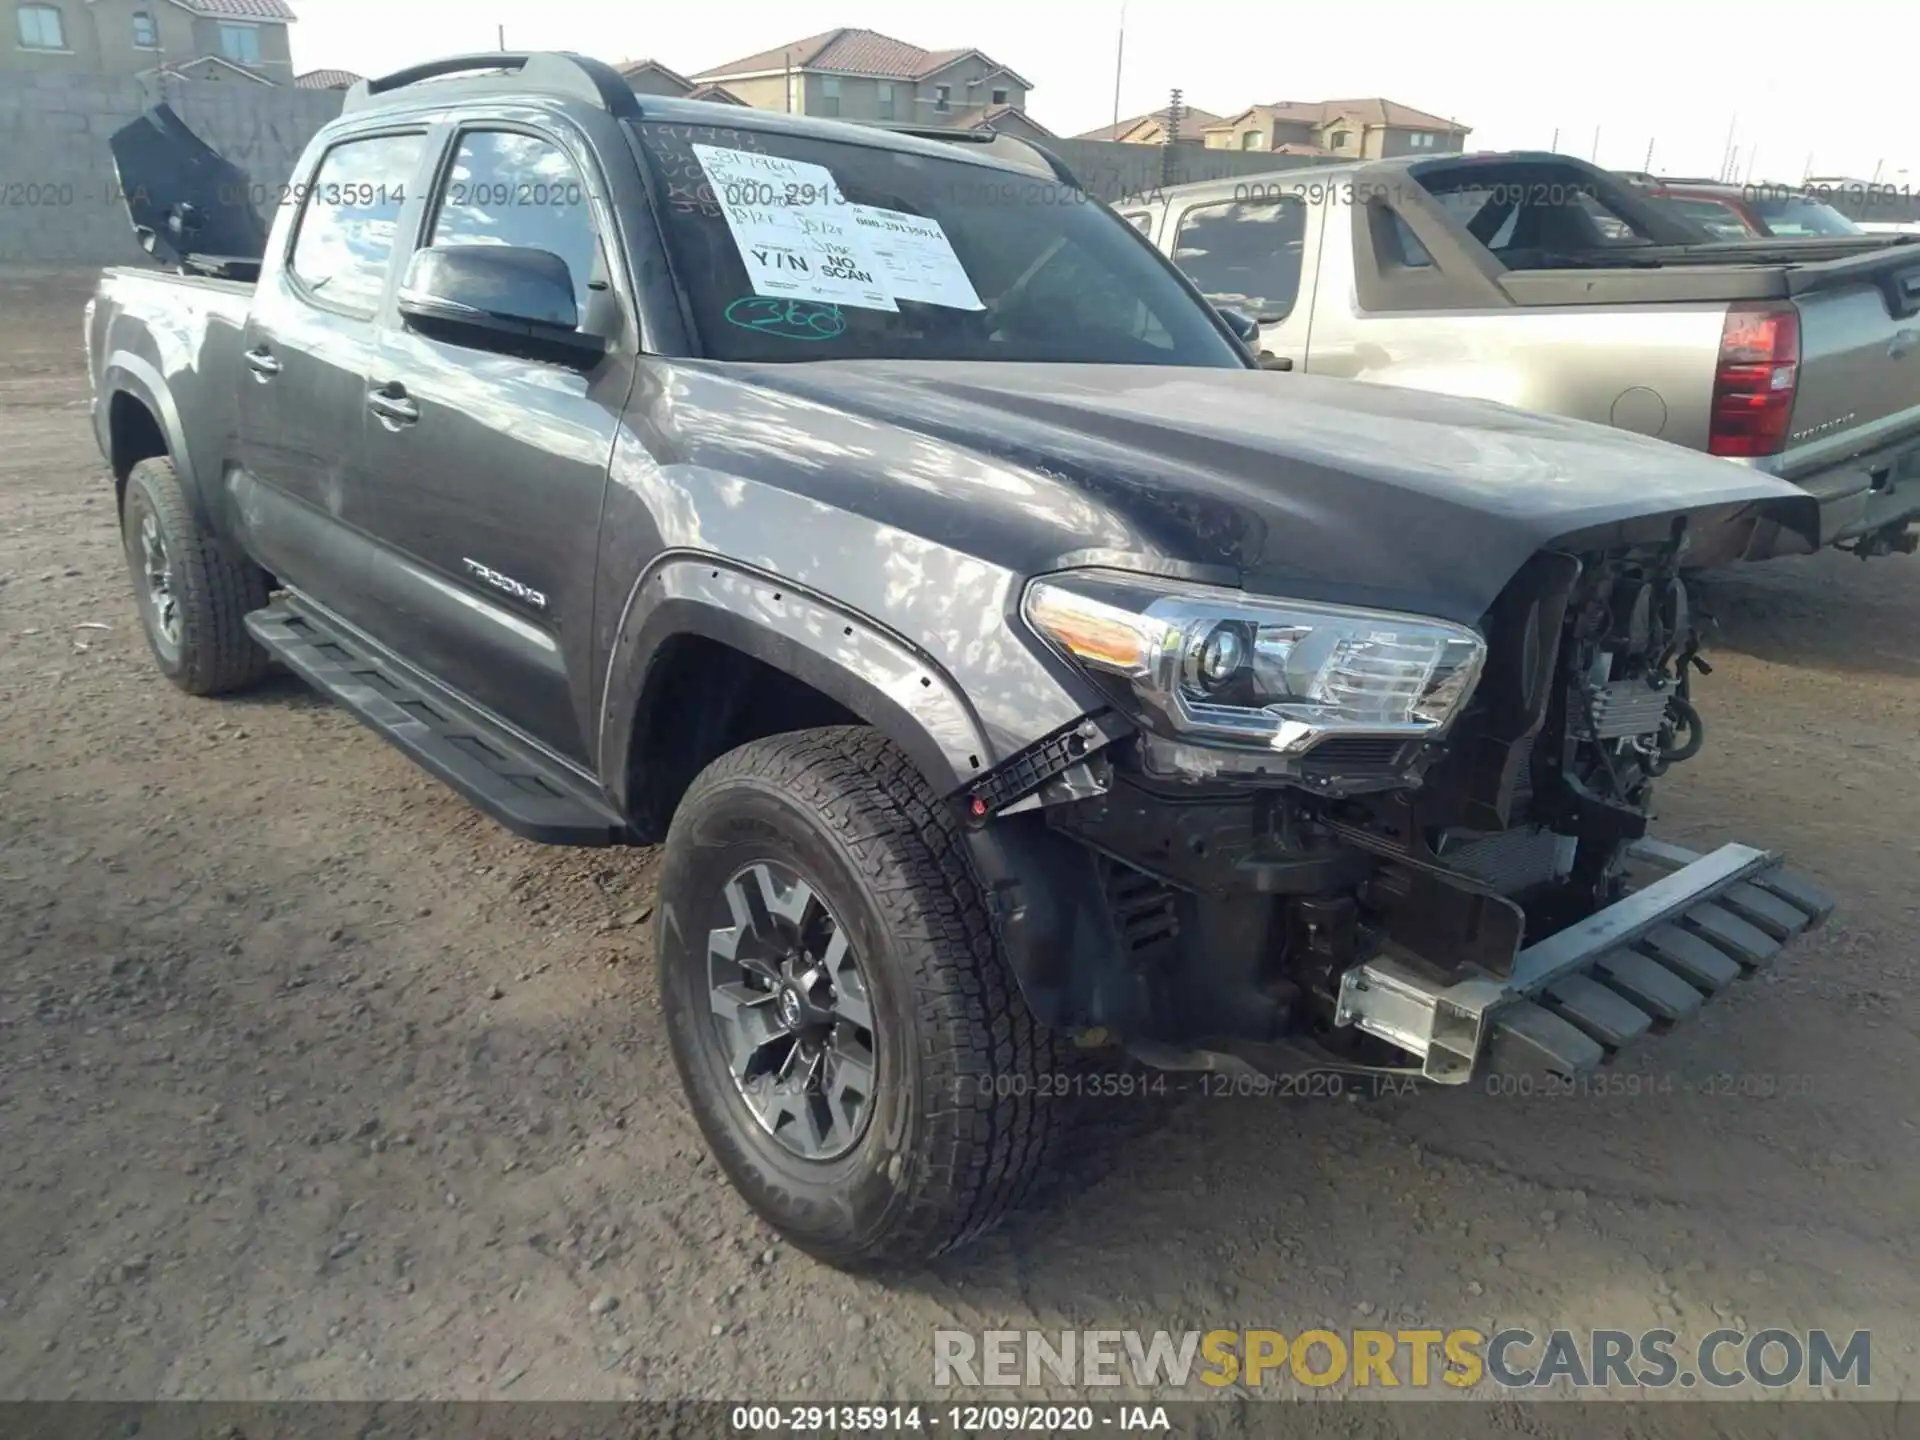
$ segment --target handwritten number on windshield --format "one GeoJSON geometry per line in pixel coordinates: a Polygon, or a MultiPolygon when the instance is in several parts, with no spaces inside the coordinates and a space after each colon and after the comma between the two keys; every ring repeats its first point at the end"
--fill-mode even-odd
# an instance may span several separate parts
{"type": "Polygon", "coordinates": [[[743,297],[732,302],[724,312],[725,320],[738,327],[794,340],[823,341],[836,338],[845,332],[848,322],[841,310],[835,305],[767,297],[743,297]]]}

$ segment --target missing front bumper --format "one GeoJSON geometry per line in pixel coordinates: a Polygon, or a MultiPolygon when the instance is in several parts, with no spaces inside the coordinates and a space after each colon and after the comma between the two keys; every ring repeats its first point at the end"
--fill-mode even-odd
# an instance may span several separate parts
{"type": "Polygon", "coordinates": [[[1744,975],[1769,965],[1787,942],[1824,922],[1834,905],[1816,886],[1780,866],[1779,857],[1735,843],[1703,855],[1654,841],[1640,841],[1632,849],[1634,859],[1666,873],[1586,920],[1521,951],[1508,978],[1432,979],[1417,963],[1386,955],[1345,973],[1335,1023],[1354,1026],[1417,1056],[1427,1080],[1464,1085],[1479,1070],[1584,1074],[1654,1028],[1689,1017],[1708,998],[1744,975]]]}

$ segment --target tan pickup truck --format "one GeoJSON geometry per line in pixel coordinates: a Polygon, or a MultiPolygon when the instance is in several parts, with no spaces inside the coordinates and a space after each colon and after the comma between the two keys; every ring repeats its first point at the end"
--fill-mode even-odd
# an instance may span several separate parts
{"type": "MultiPolygon", "coordinates": [[[[1258,319],[1258,346],[1280,367],[1499,401],[1528,410],[1606,423],[1746,464],[1796,483],[1821,502],[1819,545],[1841,545],[1862,555],[1912,552],[1920,538],[1908,525],[1920,512],[1920,237],[1900,235],[1718,241],[1681,218],[1660,212],[1615,175],[1573,158],[1538,152],[1371,161],[1180,186],[1116,207],[1219,305],[1258,319]]],[[[1805,550],[1806,539],[1783,532],[1755,536],[1748,559],[1805,550]]]]}

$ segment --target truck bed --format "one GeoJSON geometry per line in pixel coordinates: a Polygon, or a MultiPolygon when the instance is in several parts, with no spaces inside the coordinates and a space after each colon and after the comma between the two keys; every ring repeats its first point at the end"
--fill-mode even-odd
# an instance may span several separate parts
{"type": "Polygon", "coordinates": [[[1259,312],[1262,345],[1290,368],[1467,396],[1635,431],[1775,474],[1798,484],[1820,503],[1823,541],[1902,550],[1907,519],[1920,515],[1920,237],[1881,235],[1722,239],[1647,202],[1634,187],[1583,160],[1548,153],[1510,152],[1381,160],[1173,187],[1130,216],[1219,303],[1259,312]],[[1271,275],[1183,239],[1196,210],[1242,204],[1249,236],[1263,224],[1286,253],[1271,275]],[[1737,425],[1745,410],[1765,410],[1770,431],[1743,447],[1737,425]],[[1768,392],[1750,390],[1763,363],[1768,392]],[[1257,300],[1246,285],[1271,284],[1257,300]]]}
{"type": "Polygon", "coordinates": [[[1920,244],[1905,236],[1845,242],[1852,252],[1836,254],[1833,242],[1816,242],[1794,259],[1790,245],[1729,246],[1763,257],[1743,264],[1723,264],[1719,257],[1694,253],[1651,256],[1658,265],[1568,270],[1510,270],[1496,277],[1501,290],[1522,307],[1644,306],[1752,302],[1792,303],[1798,314],[1800,359],[1789,441],[1784,452],[1758,463],[1773,473],[1806,484],[1825,502],[1865,489],[1862,524],[1891,509],[1882,497],[1917,478],[1910,451],[1920,431],[1920,244]]]}
{"type": "Polygon", "coordinates": [[[1920,238],[1901,236],[1874,236],[1846,241],[1740,243],[1635,249],[1611,265],[1596,256],[1596,263],[1573,268],[1507,269],[1497,277],[1500,287],[1518,305],[1706,302],[1781,299],[1854,285],[1872,285],[1886,293],[1897,319],[1920,312],[1920,238]]]}
{"type": "MultiPolygon", "coordinates": [[[[123,266],[104,270],[87,316],[88,355],[96,394],[127,393],[149,397],[148,411],[165,417],[167,450],[184,473],[208,466],[216,475],[231,456],[241,378],[241,353],[254,287],[250,282],[177,273],[149,267],[123,266]],[[161,405],[155,392],[164,388],[172,406],[161,405]]],[[[95,412],[94,423],[103,440],[109,438],[114,414],[95,412]]]]}
{"type": "Polygon", "coordinates": [[[238,296],[243,310],[250,301],[255,287],[255,281],[216,276],[192,274],[150,266],[127,265],[108,267],[102,271],[102,288],[111,282],[126,281],[238,296]]]}

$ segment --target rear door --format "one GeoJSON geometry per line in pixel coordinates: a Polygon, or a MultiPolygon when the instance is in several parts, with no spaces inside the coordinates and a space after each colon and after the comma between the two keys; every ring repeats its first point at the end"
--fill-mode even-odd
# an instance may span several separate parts
{"type": "Polygon", "coordinates": [[[285,582],[357,623],[365,624],[368,607],[360,581],[366,548],[352,535],[346,497],[362,453],[367,369],[373,353],[376,316],[388,288],[396,234],[413,197],[428,138],[422,127],[344,138],[329,148],[289,201],[301,207],[283,252],[264,268],[243,333],[237,447],[241,470],[233,477],[237,513],[255,552],[285,582]]]}
{"type": "Polygon", "coordinates": [[[1253,314],[1262,324],[1261,351],[1291,360],[1296,370],[1306,369],[1312,314],[1313,258],[1317,253],[1323,206],[1310,204],[1305,193],[1283,193],[1276,184],[1270,193],[1250,194],[1245,198],[1212,199],[1172,206],[1164,223],[1170,230],[1160,243],[1212,303],[1253,314]]]}
{"type": "Polygon", "coordinates": [[[444,246],[503,244],[544,249],[567,261],[584,327],[610,339],[609,354],[588,371],[419,334],[388,306],[359,404],[367,414],[366,467],[352,507],[376,545],[368,589],[379,609],[374,635],[553,754],[586,767],[594,574],[602,502],[620,418],[632,382],[637,326],[623,280],[610,266],[612,225],[591,151],[580,134],[558,119],[549,126],[473,121],[449,128],[442,165],[418,227],[419,243],[444,246]]]}

